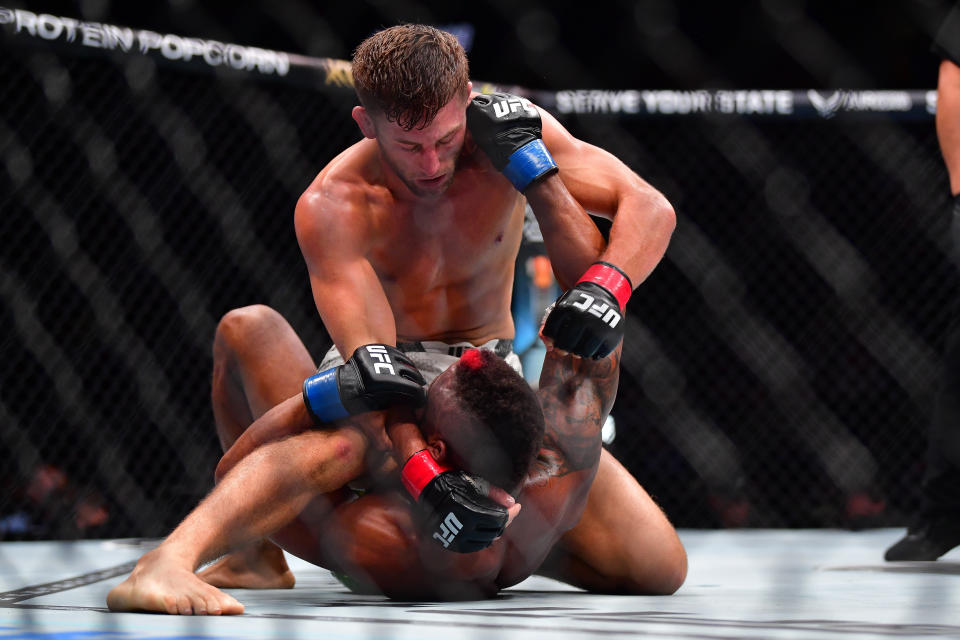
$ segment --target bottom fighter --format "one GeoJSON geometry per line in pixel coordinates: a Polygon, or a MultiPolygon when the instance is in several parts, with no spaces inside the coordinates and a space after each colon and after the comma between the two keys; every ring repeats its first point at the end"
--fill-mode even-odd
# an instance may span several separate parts
{"type": "MultiPolygon", "coordinates": [[[[377,478],[376,488],[360,496],[344,487],[365,474],[366,437],[346,420],[318,430],[302,396],[290,397],[262,415],[236,440],[218,467],[219,484],[158,548],[143,556],[129,577],[110,592],[106,603],[114,611],[142,610],[186,614],[236,614],[244,609],[234,598],[214,587],[291,587],[293,580],[282,558],[251,549],[255,563],[218,564],[198,576],[195,572],[203,563],[267,537],[292,554],[342,575],[352,588],[404,599],[444,599],[489,597],[536,572],[600,590],[637,593],[672,593],[684,582],[687,557],[672,525],[644,491],[632,536],[649,561],[644,579],[604,588],[603,575],[574,580],[578,570],[549,556],[563,533],[576,525],[585,507],[601,454],[600,430],[617,392],[620,347],[607,357],[596,361],[548,351],[536,393],[513,369],[491,351],[471,350],[429,385],[425,406],[417,415],[429,448],[418,455],[439,472],[452,466],[486,477],[516,495],[524,510],[503,495],[515,520],[491,546],[473,553],[452,553],[422,533],[407,494],[415,494],[429,478],[403,477],[407,490],[397,490],[397,479],[377,478]]],[[[304,349],[282,317],[271,312],[262,333],[273,354],[290,339],[304,349]]],[[[297,354],[288,351],[273,371],[297,375],[297,354]]],[[[606,544],[609,532],[595,531],[591,541],[606,544]]],[[[455,536],[459,522],[448,521],[446,535],[455,536]]]]}

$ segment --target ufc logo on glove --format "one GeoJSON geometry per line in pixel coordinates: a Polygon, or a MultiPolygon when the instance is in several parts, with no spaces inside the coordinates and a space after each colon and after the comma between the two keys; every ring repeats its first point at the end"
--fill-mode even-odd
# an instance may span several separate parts
{"type": "Polygon", "coordinates": [[[391,361],[385,346],[381,345],[369,345],[365,347],[372,359],[377,361],[374,365],[374,371],[378,374],[383,373],[384,370],[391,375],[397,375],[391,361]]]}
{"type": "Polygon", "coordinates": [[[539,114],[529,101],[523,98],[516,97],[504,100],[493,103],[494,112],[497,118],[503,118],[522,109],[530,114],[539,116],[539,114]]]}
{"type": "Polygon", "coordinates": [[[580,292],[581,301],[571,305],[574,307],[602,319],[608,325],[612,328],[616,327],[622,317],[618,312],[611,308],[609,304],[594,304],[594,297],[586,293],[580,292]]]}
{"type": "Polygon", "coordinates": [[[433,534],[433,538],[441,542],[444,548],[447,548],[451,542],[455,539],[463,527],[462,523],[458,519],[451,511],[440,525],[440,531],[433,534]]]}

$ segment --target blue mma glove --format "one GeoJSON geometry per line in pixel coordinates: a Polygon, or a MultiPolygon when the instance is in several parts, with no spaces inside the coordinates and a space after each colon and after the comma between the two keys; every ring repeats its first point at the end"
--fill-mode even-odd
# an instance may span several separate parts
{"type": "Polygon", "coordinates": [[[426,381],[413,363],[397,347],[381,344],[370,344],[358,348],[344,364],[318,373],[306,379],[303,385],[303,399],[308,410],[317,422],[326,422],[366,412],[385,409],[398,404],[419,407],[426,403],[425,387],[426,381]]]}

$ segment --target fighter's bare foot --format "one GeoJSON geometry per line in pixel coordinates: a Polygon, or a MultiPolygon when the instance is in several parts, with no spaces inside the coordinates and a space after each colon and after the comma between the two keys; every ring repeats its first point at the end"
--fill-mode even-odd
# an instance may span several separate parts
{"type": "Polygon", "coordinates": [[[262,541],[246,549],[229,554],[198,574],[201,579],[213,586],[223,588],[268,589],[293,588],[295,579],[287,564],[282,550],[269,541],[262,541]]]}
{"type": "Polygon", "coordinates": [[[113,611],[147,611],[185,615],[234,615],[243,613],[244,607],[231,596],[208,584],[191,571],[164,557],[160,548],[143,556],[128,578],[111,590],[107,597],[108,608],[113,611]]]}

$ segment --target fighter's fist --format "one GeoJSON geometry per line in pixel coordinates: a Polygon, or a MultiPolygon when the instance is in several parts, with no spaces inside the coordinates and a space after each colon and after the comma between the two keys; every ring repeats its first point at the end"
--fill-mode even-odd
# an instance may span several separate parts
{"type": "Polygon", "coordinates": [[[318,373],[306,379],[303,386],[303,399],[310,412],[318,422],[325,422],[370,411],[385,409],[396,404],[402,404],[418,407],[425,403],[425,379],[413,363],[396,347],[380,344],[360,346],[344,364],[318,373]]]}
{"type": "Polygon", "coordinates": [[[493,93],[475,96],[467,109],[467,124],[473,138],[490,159],[494,166],[504,174],[519,191],[523,191],[533,182],[557,171],[557,166],[541,139],[542,131],[541,118],[536,108],[526,98],[504,93],[493,93]]]}
{"type": "Polygon", "coordinates": [[[542,330],[543,336],[551,341],[553,346],[578,356],[599,359],[608,355],[618,345],[624,334],[625,323],[623,319],[626,303],[632,291],[632,286],[628,277],[614,265],[602,261],[592,265],[584,274],[575,286],[560,297],[546,317],[542,330]]]}
{"type": "Polygon", "coordinates": [[[401,478],[406,489],[416,502],[422,525],[433,541],[450,551],[468,553],[485,549],[502,533],[508,522],[508,510],[488,496],[488,485],[484,480],[468,473],[439,465],[425,449],[411,456],[401,471],[401,478]]]}

